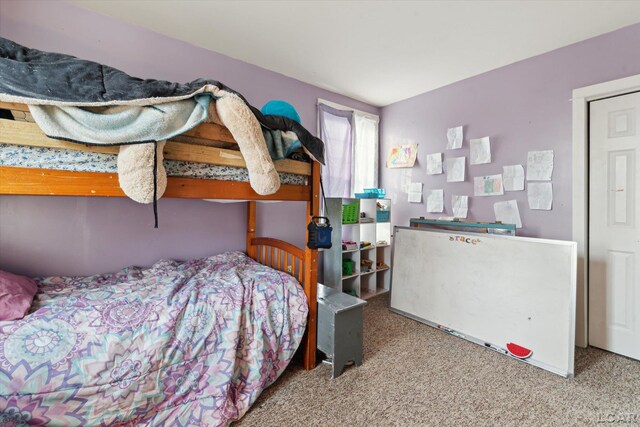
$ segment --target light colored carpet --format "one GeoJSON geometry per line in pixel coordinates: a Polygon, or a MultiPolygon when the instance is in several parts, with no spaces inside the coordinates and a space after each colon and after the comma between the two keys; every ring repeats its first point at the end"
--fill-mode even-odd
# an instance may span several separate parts
{"type": "Polygon", "coordinates": [[[576,349],[576,378],[567,379],[518,361],[388,311],[388,296],[374,298],[365,308],[364,363],[359,367],[350,367],[337,379],[330,379],[330,366],[321,365],[309,373],[293,366],[272,386],[266,390],[237,426],[417,426],[444,425],[503,426],[611,425],[615,416],[616,425],[640,425],[640,362],[596,349],[576,349]]]}

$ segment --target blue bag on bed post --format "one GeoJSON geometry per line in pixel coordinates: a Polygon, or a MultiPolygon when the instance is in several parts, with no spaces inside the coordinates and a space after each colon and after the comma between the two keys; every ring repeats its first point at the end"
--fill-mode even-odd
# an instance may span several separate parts
{"type": "Polygon", "coordinates": [[[308,225],[308,241],[307,246],[311,249],[323,248],[327,249],[332,247],[331,237],[332,229],[328,218],[321,216],[313,216],[311,221],[308,225]],[[319,220],[324,220],[324,222],[319,222],[319,220]]]}

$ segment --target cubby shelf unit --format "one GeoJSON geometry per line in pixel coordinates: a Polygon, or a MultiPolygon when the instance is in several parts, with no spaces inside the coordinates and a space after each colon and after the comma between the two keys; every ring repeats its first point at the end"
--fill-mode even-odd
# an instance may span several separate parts
{"type": "Polygon", "coordinates": [[[332,239],[332,248],[323,251],[324,273],[324,284],[335,289],[366,299],[389,291],[391,274],[391,226],[390,219],[391,199],[384,199],[326,198],[326,211],[333,228],[332,239]],[[357,203],[360,222],[353,224],[342,224],[342,205],[357,203]],[[342,240],[354,241],[359,245],[362,242],[371,242],[370,246],[357,249],[342,250],[342,240]],[[342,274],[342,259],[352,259],[355,264],[355,270],[353,274],[346,276],[342,274]],[[363,271],[361,264],[361,259],[368,259],[372,261],[371,271],[363,271]],[[378,222],[379,217],[383,217],[388,221],[378,222]],[[386,267],[377,268],[378,263],[383,263],[386,267]],[[377,212],[379,210],[386,211],[383,215],[377,212]],[[370,222],[362,222],[364,213],[364,220],[370,222]]]}

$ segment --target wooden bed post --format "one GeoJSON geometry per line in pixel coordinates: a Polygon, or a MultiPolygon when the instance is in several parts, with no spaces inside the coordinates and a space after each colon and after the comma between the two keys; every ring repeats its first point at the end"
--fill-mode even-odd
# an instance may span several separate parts
{"type": "MultiPolygon", "coordinates": [[[[307,291],[309,310],[308,321],[303,358],[303,363],[304,369],[309,370],[315,368],[316,364],[317,313],[317,274],[318,252],[305,246],[305,261],[304,286],[307,287],[307,291]]],[[[320,192],[320,178],[321,170],[318,162],[313,162],[312,166],[311,181],[311,197],[307,204],[308,223],[313,219],[310,217],[319,215],[320,200],[319,196],[320,192]]],[[[308,230],[307,232],[307,242],[308,240],[308,230]]]]}
{"type": "Polygon", "coordinates": [[[246,252],[249,257],[256,260],[256,249],[252,242],[255,237],[256,223],[256,201],[248,201],[247,204],[247,225],[246,248],[246,252]]]}

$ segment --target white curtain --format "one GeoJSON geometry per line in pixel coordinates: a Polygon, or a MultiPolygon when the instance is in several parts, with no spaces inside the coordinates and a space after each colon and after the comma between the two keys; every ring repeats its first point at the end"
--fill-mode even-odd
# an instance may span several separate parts
{"type": "Polygon", "coordinates": [[[363,192],[363,188],[376,188],[378,185],[378,133],[379,119],[377,117],[356,112],[354,114],[354,161],[353,176],[351,181],[353,194],[363,192]]]}
{"type": "Polygon", "coordinates": [[[353,113],[336,109],[320,103],[319,108],[319,117],[320,137],[325,145],[325,164],[322,169],[322,179],[325,193],[327,197],[352,197],[352,158],[353,154],[352,139],[352,119],[353,113]]]}

